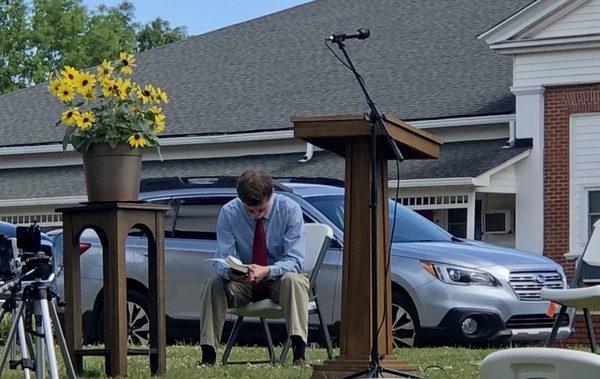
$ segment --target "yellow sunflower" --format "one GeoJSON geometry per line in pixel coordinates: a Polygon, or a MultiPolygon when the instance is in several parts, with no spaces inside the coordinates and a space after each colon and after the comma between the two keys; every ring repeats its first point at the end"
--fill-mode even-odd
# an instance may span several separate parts
{"type": "Polygon", "coordinates": [[[70,66],[65,66],[61,72],[62,77],[65,79],[69,81],[74,82],[79,75],[80,73],[74,68],[70,66]]]}
{"type": "Polygon", "coordinates": [[[76,121],[77,127],[83,130],[89,128],[95,121],[95,117],[92,112],[83,112],[79,114],[79,115],[76,119],[76,121]]]}
{"type": "Polygon", "coordinates": [[[94,90],[94,88],[90,88],[90,90],[82,94],[83,96],[86,100],[90,101],[96,98],[96,93],[94,90]]]}
{"type": "Polygon", "coordinates": [[[155,101],[159,102],[168,103],[168,98],[166,92],[162,91],[159,87],[155,88],[155,98],[154,96],[155,101]]]}
{"type": "Polygon", "coordinates": [[[79,118],[80,114],[77,107],[73,108],[71,108],[65,111],[61,114],[61,122],[62,122],[66,125],[72,125],[76,123],[77,118],[79,118]]]}
{"type": "Polygon", "coordinates": [[[114,68],[111,63],[112,62],[105,60],[97,67],[98,77],[99,75],[99,80],[106,78],[110,78],[110,76],[114,70],[114,68]]]}
{"type": "Polygon", "coordinates": [[[137,90],[137,94],[138,98],[142,101],[143,105],[153,100],[156,96],[156,92],[154,88],[151,84],[147,84],[143,89],[138,86],[137,90]]]}
{"type": "Polygon", "coordinates": [[[121,66],[120,71],[125,74],[131,74],[133,70],[132,71],[132,67],[135,67],[134,63],[135,59],[133,54],[128,54],[124,52],[121,52],[119,56],[119,62],[121,66]]]}
{"type": "Polygon", "coordinates": [[[124,80],[121,78],[117,78],[114,83],[114,86],[117,92],[117,96],[122,100],[123,100],[127,97],[130,86],[131,88],[131,83],[130,79],[126,79],[124,80]]]}
{"type": "Polygon", "coordinates": [[[75,78],[75,88],[80,94],[84,95],[91,91],[94,87],[96,80],[93,75],[87,72],[80,72],[75,78]]]}
{"type": "Polygon", "coordinates": [[[75,92],[72,87],[72,86],[65,82],[61,82],[58,87],[57,93],[56,95],[61,101],[66,102],[72,101],[74,97],[75,93],[75,92]]]}
{"type": "Polygon", "coordinates": [[[165,130],[165,124],[164,120],[158,120],[154,122],[152,126],[152,131],[156,134],[158,134],[165,130]]]}
{"type": "Polygon", "coordinates": [[[91,74],[86,72],[82,72],[76,77],[75,82],[75,87],[78,93],[85,95],[92,91],[95,83],[95,77],[91,74]]]}
{"type": "Polygon", "coordinates": [[[146,139],[142,136],[136,134],[129,137],[128,140],[131,146],[135,148],[147,146],[148,143],[146,139]]]}
{"type": "Polygon", "coordinates": [[[106,97],[110,96],[113,92],[118,90],[115,85],[115,81],[109,78],[105,79],[100,82],[102,90],[103,95],[106,97]]]}
{"type": "Polygon", "coordinates": [[[162,114],[162,109],[159,107],[155,105],[152,105],[149,109],[149,111],[155,114],[162,114]]]}
{"type": "Polygon", "coordinates": [[[49,93],[50,91],[53,95],[57,96],[61,81],[59,78],[55,78],[50,80],[48,87],[49,93]]]}

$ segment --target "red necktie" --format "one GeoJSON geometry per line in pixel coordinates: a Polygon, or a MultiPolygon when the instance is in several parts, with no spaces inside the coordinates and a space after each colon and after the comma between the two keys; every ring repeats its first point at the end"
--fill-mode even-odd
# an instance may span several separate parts
{"type": "MultiPolygon", "coordinates": [[[[252,263],[263,266],[268,266],[268,257],[266,241],[263,223],[263,219],[257,219],[255,228],[252,255],[252,263]]],[[[262,280],[260,282],[252,284],[252,297],[255,302],[269,297],[270,292],[269,289],[270,281],[262,280]]]]}

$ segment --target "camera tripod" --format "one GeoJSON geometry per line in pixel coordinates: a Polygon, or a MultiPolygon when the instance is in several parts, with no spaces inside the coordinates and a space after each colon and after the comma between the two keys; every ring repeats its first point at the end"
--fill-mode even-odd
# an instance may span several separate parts
{"type": "Polygon", "coordinates": [[[54,346],[53,327],[55,332],[65,365],[68,377],[72,379],[76,378],[72,362],[68,353],[65,339],[60,325],[56,308],[53,299],[57,296],[47,287],[52,281],[52,274],[50,279],[46,280],[37,279],[30,282],[22,282],[23,288],[18,283],[12,286],[10,296],[5,302],[0,313],[0,322],[6,314],[12,314],[12,321],[0,360],[0,378],[8,357],[11,351],[14,355],[15,345],[19,345],[20,360],[10,360],[9,365],[12,370],[20,366],[24,372],[24,378],[29,379],[34,371],[38,379],[45,379],[48,373],[50,379],[59,379],[58,366],[54,346]],[[34,325],[35,330],[26,330],[25,325],[34,325]],[[30,341],[32,335],[35,342],[30,341]],[[33,314],[28,312],[33,309],[33,314]]]}

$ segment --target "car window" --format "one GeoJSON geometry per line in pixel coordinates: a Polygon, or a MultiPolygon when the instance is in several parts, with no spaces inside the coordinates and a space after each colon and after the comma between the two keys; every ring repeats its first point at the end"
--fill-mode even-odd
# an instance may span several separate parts
{"type": "MultiPolygon", "coordinates": [[[[410,209],[390,200],[389,202],[390,224],[390,230],[393,226],[394,208],[395,204],[397,208],[396,213],[396,223],[392,242],[418,242],[441,241],[450,241],[452,236],[441,228],[410,209]]],[[[338,195],[331,195],[329,196],[322,196],[308,197],[305,199],[315,207],[332,222],[341,229],[343,230],[344,213],[344,196],[338,195]]]]}
{"type": "Polygon", "coordinates": [[[212,197],[210,198],[202,198],[184,199],[180,200],[174,225],[173,234],[173,238],[182,238],[203,239],[216,240],[216,223],[218,215],[222,206],[233,198],[231,197],[220,197],[216,198],[212,197]]]}

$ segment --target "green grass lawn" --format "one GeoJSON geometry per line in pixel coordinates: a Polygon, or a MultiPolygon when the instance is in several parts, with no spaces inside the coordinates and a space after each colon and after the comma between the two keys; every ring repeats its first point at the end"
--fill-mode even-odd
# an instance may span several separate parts
{"type": "MultiPolygon", "coordinates": [[[[302,368],[291,366],[290,362],[284,365],[254,364],[207,367],[197,367],[196,362],[199,357],[199,346],[186,345],[184,346],[168,346],[167,351],[167,373],[164,378],[180,379],[197,377],[208,378],[255,378],[259,379],[310,378],[313,369],[309,367],[302,368]]],[[[440,347],[436,348],[400,349],[395,351],[397,355],[416,365],[420,368],[420,375],[426,378],[478,378],[477,364],[486,356],[495,350],[491,349],[479,349],[440,347]]],[[[149,378],[148,357],[129,357],[129,378],[149,378]]],[[[267,356],[266,348],[256,347],[234,348],[231,357],[231,361],[249,359],[263,359],[267,356]]],[[[104,378],[104,360],[96,357],[86,357],[84,361],[85,373],[84,378],[104,378]]],[[[326,353],[324,349],[307,349],[307,360],[312,364],[319,363],[326,359],[326,353]]],[[[22,378],[22,370],[5,370],[1,378],[22,378]]],[[[61,362],[61,378],[65,372],[61,362]]]]}

